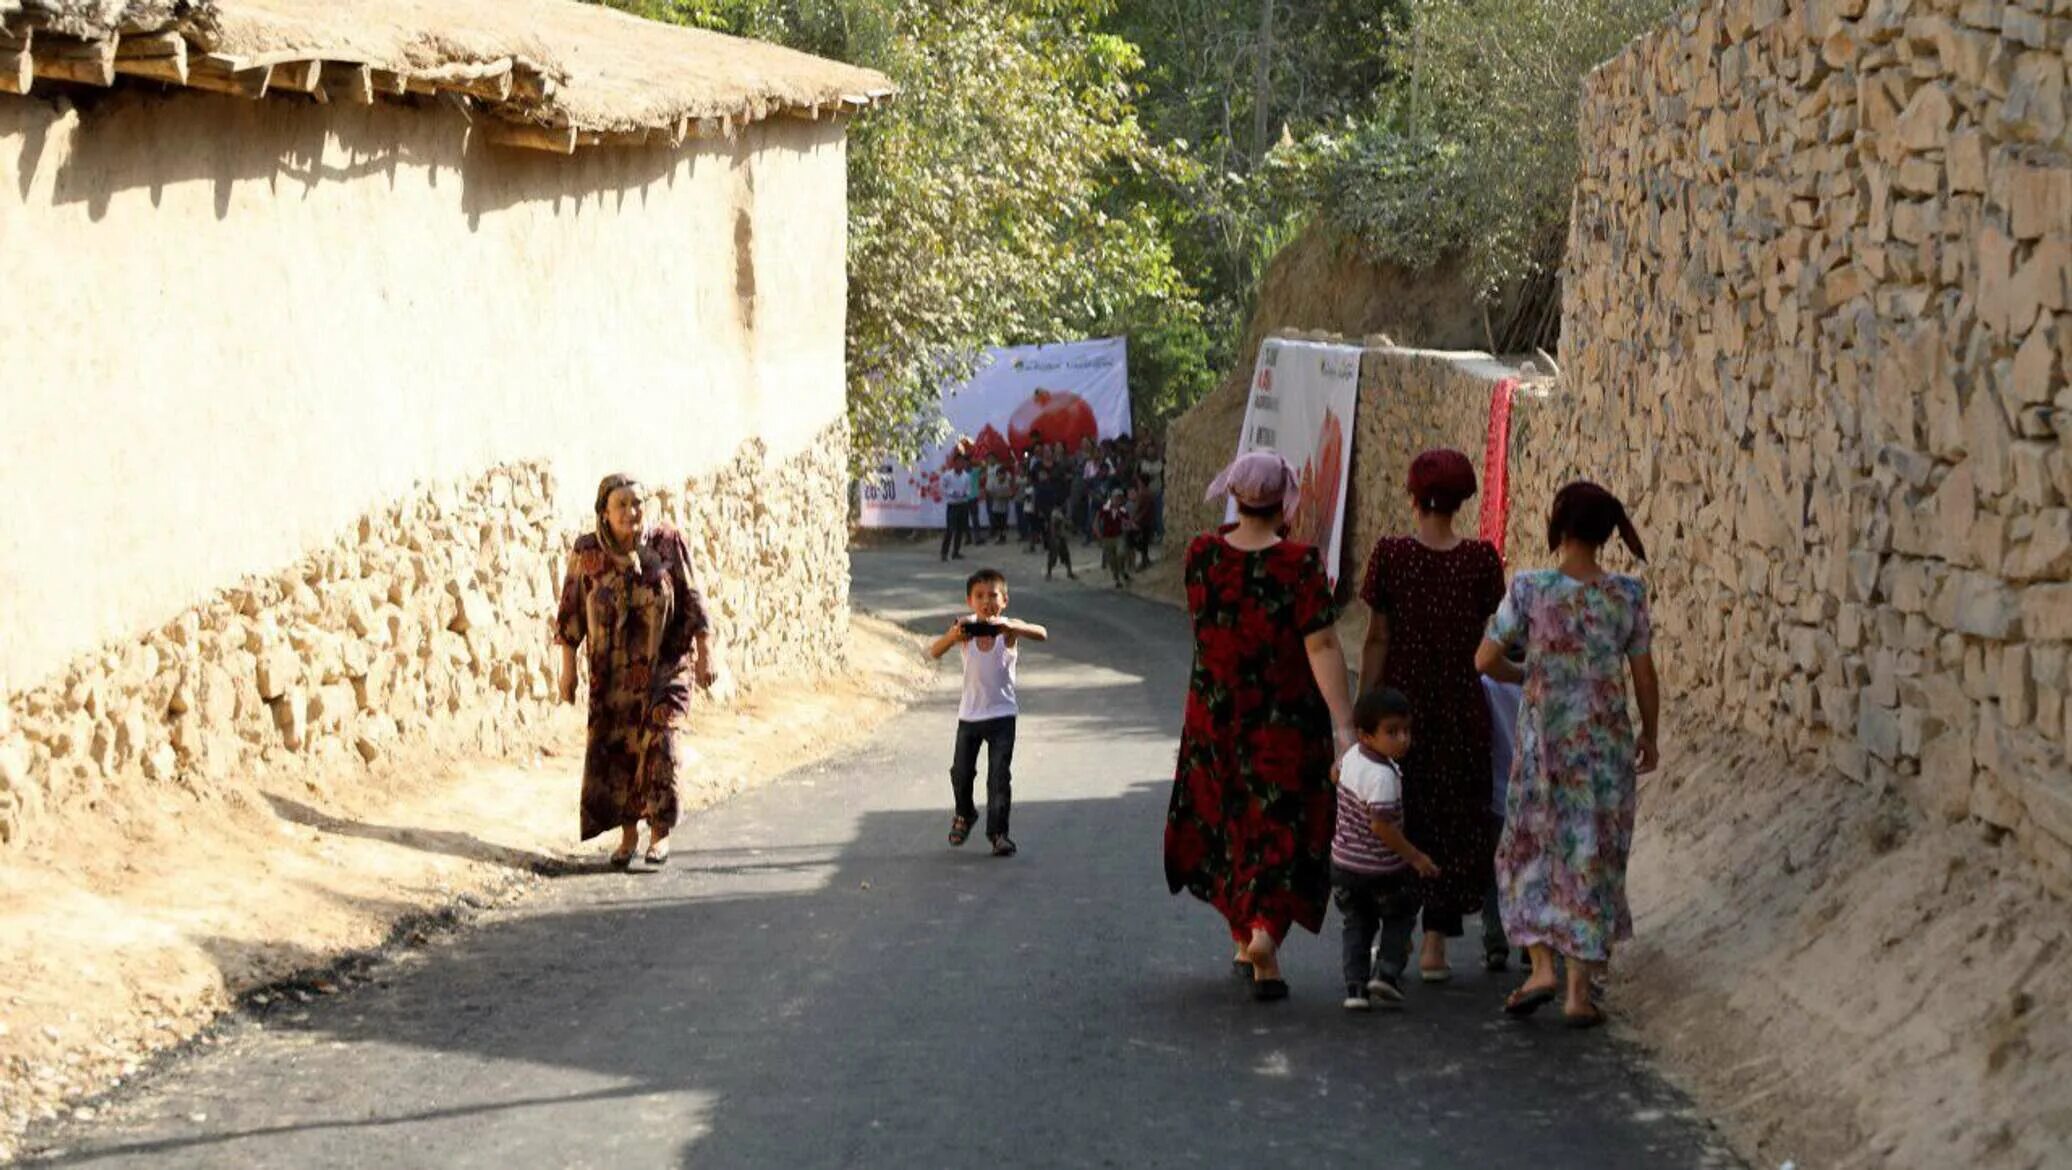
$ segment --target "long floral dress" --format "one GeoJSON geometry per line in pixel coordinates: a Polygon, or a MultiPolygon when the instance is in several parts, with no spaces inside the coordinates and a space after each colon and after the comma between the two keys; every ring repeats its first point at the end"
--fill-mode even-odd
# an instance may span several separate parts
{"type": "Polygon", "coordinates": [[[1184,554],[1184,581],[1197,644],[1164,840],[1165,869],[1170,891],[1187,890],[1219,909],[1241,942],[1261,925],[1278,941],[1294,922],[1315,933],[1322,925],[1329,888],[1329,851],[1336,815],[1330,715],[1311,670],[1303,639],[1334,624],[1338,613],[1317,549],[1288,540],[1250,553],[1233,547],[1218,533],[1199,536],[1184,554]]]}
{"type": "Polygon", "coordinates": [[[1374,545],[1362,590],[1363,601],[1388,621],[1389,641],[1381,683],[1408,696],[1413,709],[1412,747],[1404,762],[1404,833],[1442,869],[1439,878],[1420,880],[1425,928],[1449,935],[1461,934],[1463,916],[1478,911],[1490,887],[1497,832],[1489,801],[1491,735],[1487,705],[1473,661],[1486,623],[1504,597],[1503,561],[1490,543],[1469,539],[1440,552],[1411,537],[1388,537],[1374,545]]]}
{"type": "Polygon", "coordinates": [[[1526,649],[1526,676],[1504,829],[1495,861],[1505,933],[1517,945],[1543,944],[1586,962],[1607,960],[1613,944],[1631,936],[1631,918],[1624,887],[1636,806],[1635,738],[1627,705],[1627,661],[1651,648],[1651,623],[1642,582],[1619,574],[1584,583],[1553,569],[1519,574],[1488,630],[1489,640],[1526,649]]]}
{"type": "Polygon", "coordinates": [[[587,746],[580,809],[580,836],[584,839],[645,820],[665,832],[675,824],[679,813],[677,732],[687,714],[692,690],[692,650],[696,636],[709,626],[686,542],[674,528],[658,525],[641,541],[635,563],[624,563],[608,554],[595,533],[579,537],[572,551],[553,631],[556,644],[586,649],[590,678],[587,746]]]}

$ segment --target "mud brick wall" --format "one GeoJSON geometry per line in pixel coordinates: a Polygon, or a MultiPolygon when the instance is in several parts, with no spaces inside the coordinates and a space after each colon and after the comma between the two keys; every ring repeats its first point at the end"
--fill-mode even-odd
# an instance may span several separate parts
{"type": "MultiPolygon", "coordinates": [[[[231,793],[262,777],[300,776],[314,783],[343,783],[361,769],[448,752],[512,754],[542,733],[560,669],[549,631],[568,552],[583,528],[568,525],[553,506],[558,486],[544,464],[500,465],[471,482],[444,485],[367,514],[332,542],[276,574],[244,579],[144,634],[81,657],[44,684],[10,696],[0,711],[0,845],[34,838],[45,814],[63,807],[145,804],[165,792],[231,793]]],[[[840,424],[796,457],[772,459],[759,439],[714,473],[652,485],[651,517],[685,531],[728,667],[743,681],[826,672],[842,665],[849,598],[844,515],[846,427],[840,424]]]]}
{"type": "Polygon", "coordinates": [[[1597,70],[1584,84],[1582,159],[1565,282],[1564,404],[1521,420],[1519,526],[1537,523],[1537,498],[1561,468],[1587,468],[1630,499],[1658,551],[1651,582],[1676,707],[1824,760],[1848,780],[1901,789],[1928,815],[1977,819],[2013,834],[2061,891],[2072,890],[2072,388],[2072,156],[2067,123],[2072,14],[2060,0],[1716,0],[1699,6],[1597,70]]]}

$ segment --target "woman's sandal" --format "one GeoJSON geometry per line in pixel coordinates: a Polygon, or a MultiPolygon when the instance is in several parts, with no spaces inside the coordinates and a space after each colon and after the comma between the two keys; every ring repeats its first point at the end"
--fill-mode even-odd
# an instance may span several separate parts
{"type": "Polygon", "coordinates": [[[630,848],[623,851],[615,851],[608,857],[608,863],[611,868],[617,870],[625,870],[630,866],[635,852],[630,848]]]}
{"type": "Polygon", "coordinates": [[[1232,975],[1249,979],[1253,975],[1254,965],[1249,959],[1233,958],[1231,965],[1232,975]]]}
{"type": "Polygon", "coordinates": [[[961,816],[955,816],[948,837],[948,843],[953,847],[961,847],[967,841],[973,826],[973,822],[961,816]]]}
{"type": "Polygon", "coordinates": [[[1585,1030],[1602,1026],[1606,1021],[1605,1013],[1593,1006],[1590,1011],[1579,1013],[1563,1012],[1563,1024],[1570,1029],[1585,1030]]]}
{"type": "Polygon", "coordinates": [[[1531,1016],[1542,1007],[1556,999],[1559,993],[1556,988],[1539,988],[1528,990],[1521,986],[1507,997],[1502,1010],[1507,1015],[1518,1018],[1531,1016]]]}
{"type": "Polygon", "coordinates": [[[1289,997],[1289,987],[1283,978],[1255,979],[1252,984],[1252,996],[1255,1001],[1268,1002],[1284,1000],[1289,997]]]}
{"type": "Polygon", "coordinates": [[[658,868],[666,865],[670,857],[670,847],[666,838],[651,844],[645,855],[644,859],[647,865],[658,868]]]}

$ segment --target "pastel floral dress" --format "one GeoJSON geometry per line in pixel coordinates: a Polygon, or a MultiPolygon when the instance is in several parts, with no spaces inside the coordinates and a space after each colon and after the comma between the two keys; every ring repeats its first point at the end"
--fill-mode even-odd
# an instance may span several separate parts
{"type": "Polygon", "coordinates": [[[1504,930],[1515,945],[1548,945],[1565,955],[1588,961],[1608,960],[1613,944],[1630,937],[1632,927],[1625,886],[1636,809],[1636,739],[1628,712],[1627,659],[1650,652],[1651,626],[1643,584],[1632,576],[1610,575],[1584,583],[1553,569],[1518,574],[1488,630],[1490,641],[1526,650],[1526,674],[1503,831],[1495,859],[1504,930]]]}
{"type": "Polygon", "coordinates": [[[585,649],[589,673],[588,739],[580,805],[580,837],[584,839],[643,820],[666,832],[679,816],[677,733],[688,711],[693,685],[691,655],[696,636],[708,628],[707,617],[685,540],[674,528],[658,525],[646,535],[630,564],[609,556],[595,533],[580,536],[572,551],[554,627],[555,644],[585,649]]]}
{"type": "Polygon", "coordinates": [[[1234,548],[1218,533],[1199,536],[1184,554],[1184,581],[1197,644],[1164,840],[1165,873],[1172,893],[1187,890],[1220,910],[1241,942],[1259,925],[1281,940],[1293,923],[1318,932],[1329,893],[1329,849],[1337,821],[1330,716],[1310,668],[1304,638],[1335,623],[1338,613],[1320,555],[1312,546],[1286,541],[1254,552],[1234,548]]]}

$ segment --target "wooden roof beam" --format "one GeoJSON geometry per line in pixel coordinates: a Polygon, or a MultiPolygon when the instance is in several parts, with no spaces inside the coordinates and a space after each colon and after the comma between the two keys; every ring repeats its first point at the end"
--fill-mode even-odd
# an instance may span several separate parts
{"type": "Polygon", "coordinates": [[[79,41],[45,36],[36,42],[33,53],[35,77],[43,79],[65,81],[102,87],[112,86],[115,78],[116,38],[91,41],[79,41]]]}
{"type": "Polygon", "coordinates": [[[193,88],[256,100],[264,96],[270,86],[273,67],[269,65],[250,66],[241,60],[212,54],[190,59],[188,85],[193,88]]]}
{"type": "Polygon", "coordinates": [[[376,90],[373,70],[367,65],[348,62],[332,62],[324,64],[320,93],[347,103],[359,105],[371,105],[375,102],[376,90]]]}
{"type": "Polygon", "coordinates": [[[506,122],[496,119],[488,119],[482,125],[488,141],[498,145],[538,150],[564,155],[574,155],[580,136],[579,132],[572,126],[545,126],[506,122]]]}
{"type": "Polygon", "coordinates": [[[276,91],[283,90],[315,95],[322,83],[324,62],[320,60],[296,60],[273,64],[269,88],[276,91]]]}
{"type": "Polygon", "coordinates": [[[121,37],[116,53],[115,68],[119,74],[146,78],[180,86],[187,86],[190,72],[187,41],[178,32],[121,37]]]}

